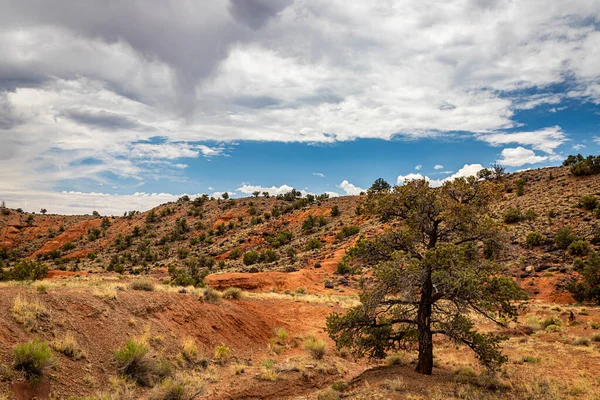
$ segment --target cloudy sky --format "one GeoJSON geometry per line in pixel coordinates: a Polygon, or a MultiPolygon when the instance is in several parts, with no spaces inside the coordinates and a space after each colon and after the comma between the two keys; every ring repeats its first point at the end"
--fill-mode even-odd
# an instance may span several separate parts
{"type": "Polygon", "coordinates": [[[454,176],[467,175],[496,161],[511,171],[559,164],[568,153],[599,154],[600,138],[600,2],[596,0],[545,1],[443,0],[439,1],[229,0],[178,1],[0,0],[0,200],[33,212],[45,207],[52,213],[120,213],[133,209],[144,210],[184,194],[228,192],[240,197],[257,190],[283,193],[293,187],[314,193],[356,194],[380,176],[396,184],[414,177],[427,177],[435,184],[454,176]]]}

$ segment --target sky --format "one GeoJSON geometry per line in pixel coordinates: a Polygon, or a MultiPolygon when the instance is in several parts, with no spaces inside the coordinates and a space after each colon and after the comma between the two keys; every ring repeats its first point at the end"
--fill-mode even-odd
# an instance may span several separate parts
{"type": "Polygon", "coordinates": [[[358,194],[380,176],[395,185],[410,179],[426,178],[435,186],[459,176],[468,176],[495,162],[512,171],[558,165],[569,153],[600,154],[600,1],[594,0],[553,1],[453,0],[434,1],[238,0],[184,1],[0,0],[0,197],[9,207],[38,212],[88,214],[94,210],[116,216],[128,210],[145,210],[187,194],[247,196],[256,190],[283,193],[295,188],[308,193],[328,193],[332,196],[358,194]]]}

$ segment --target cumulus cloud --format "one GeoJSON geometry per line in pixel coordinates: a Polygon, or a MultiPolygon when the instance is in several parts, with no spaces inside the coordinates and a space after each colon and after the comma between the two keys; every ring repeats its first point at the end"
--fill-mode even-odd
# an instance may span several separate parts
{"type": "Polygon", "coordinates": [[[258,191],[261,193],[263,192],[267,192],[271,195],[284,194],[290,192],[294,187],[284,184],[278,187],[274,186],[268,187],[252,185],[245,184],[236,189],[236,191],[250,196],[253,192],[258,191]]]}
{"type": "Polygon", "coordinates": [[[361,188],[352,184],[347,180],[343,180],[337,187],[338,187],[343,190],[348,195],[358,195],[362,192],[366,192],[366,189],[361,188]]]}
{"type": "Polygon", "coordinates": [[[531,146],[533,149],[542,151],[549,154],[554,154],[554,150],[568,140],[565,134],[559,126],[555,126],[535,131],[525,132],[498,133],[478,135],[478,139],[486,142],[494,146],[500,146],[513,143],[531,146]]]}
{"type": "Polygon", "coordinates": [[[516,132],[515,110],[535,108],[545,104],[557,105],[565,99],[600,103],[600,72],[597,66],[600,32],[598,25],[600,3],[581,0],[558,2],[549,8],[546,1],[532,0],[515,6],[510,2],[448,2],[443,8],[434,2],[381,3],[314,0],[221,0],[197,4],[167,0],[153,3],[117,1],[108,6],[101,2],[0,1],[0,49],[0,128],[4,137],[0,152],[0,190],[22,186],[54,187],[66,180],[106,180],[109,175],[143,180],[157,175],[152,164],[141,160],[174,160],[175,154],[217,156],[224,151],[212,144],[240,140],[322,143],[369,138],[388,140],[397,137],[412,139],[469,134],[494,146],[525,146],[551,155],[569,138],[558,126],[531,132],[516,132]],[[154,149],[135,150],[138,143],[150,143],[159,136],[169,144],[189,143],[188,149],[163,147],[172,156],[162,157],[154,149]],[[139,157],[127,158],[129,151],[138,151],[139,157]],[[83,162],[93,157],[94,165],[83,162]],[[564,93],[554,93],[562,85],[564,93]]]}
{"type": "Polygon", "coordinates": [[[533,150],[522,148],[524,147],[518,147],[516,148],[506,148],[502,150],[501,154],[502,158],[497,160],[498,164],[514,167],[519,167],[526,164],[536,164],[548,160],[548,156],[537,156],[533,150]]]}
{"type": "Polygon", "coordinates": [[[475,176],[478,172],[485,168],[480,164],[465,164],[461,169],[452,175],[447,177],[443,179],[431,179],[430,177],[419,174],[412,173],[405,175],[400,175],[397,177],[396,184],[400,186],[411,180],[417,180],[424,179],[429,182],[432,187],[438,187],[444,184],[444,182],[453,180],[460,177],[464,177],[475,176]]]}
{"type": "Polygon", "coordinates": [[[419,171],[420,170],[422,169],[422,165],[420,164],[415,166],[415,170],[419,171]]]}
{"type": "Polygon", "coordinates": [[[572,146],[573,149],[577,151],[581,150],[582,149],[587,147],[586,145],[582,144],[576,144],[572,146]]]}
{"type": "Polygon", "coordinates": [[[445,167],[442,165],[438,164],[434,166],[434,169],[437,170],[443,169],[445,167]]]}

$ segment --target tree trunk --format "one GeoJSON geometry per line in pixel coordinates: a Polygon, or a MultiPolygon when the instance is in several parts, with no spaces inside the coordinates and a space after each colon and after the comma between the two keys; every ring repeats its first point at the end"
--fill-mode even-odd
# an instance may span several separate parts
{"type": "Polygon", "coordinates": [[[419,350],[418,361],[416,369],[417,372],[428,375],[432,375],[433,363],[433,348],[431,327],[432,301],[432,296],[433,288],[431,276],[431,271],[430,269],[425,272],[426,276],[421,289],[421,297],[417,317],[419,333],[419,350]]]}

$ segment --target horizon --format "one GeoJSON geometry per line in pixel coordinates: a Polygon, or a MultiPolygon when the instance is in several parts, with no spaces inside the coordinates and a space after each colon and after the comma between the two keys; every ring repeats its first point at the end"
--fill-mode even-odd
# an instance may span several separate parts
{"type": "Polygon", "coordinates": [[[120,215],[129,210],[143,211],[186,195],[207,194],[216,197],[227,191],[232,198],[247,197],[255,190],[279,194],[295,188],[309,194],[353,195],[365,190],[379,177],[398,185],[407,179],[426,178],[434,185],[456,177],[472,175],[495,162],[512,172],[560,165],[569,154],[600,154],[600,3],[581,0],[566,4],[491,2],[479,0],[419,3],[394,1],[375,4],[287,0],[225,0],[197,5],[174,2],[115,2],[111,4],[0,0],[0,45],[0,197],[9,207],[38,212],[42,207],[52,214],[85,214],[120,215]]]}

